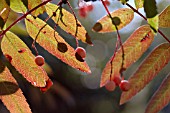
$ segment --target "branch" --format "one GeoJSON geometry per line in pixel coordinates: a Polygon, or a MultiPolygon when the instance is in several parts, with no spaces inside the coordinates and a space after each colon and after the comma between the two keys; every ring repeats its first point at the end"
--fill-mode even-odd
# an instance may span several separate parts
{"type": "MultiPolygon", "coordinates": [[[[145,20],[147,21],[147,18],[143,15],[137,10],[130,5],[131,4],[126,3],[126,5],[139,15],[145,20]]],[[[166,40],[170,43],[170,40],[164,35],[160,29],[158,29],[158,31],[164,38],[166,40]]]]}

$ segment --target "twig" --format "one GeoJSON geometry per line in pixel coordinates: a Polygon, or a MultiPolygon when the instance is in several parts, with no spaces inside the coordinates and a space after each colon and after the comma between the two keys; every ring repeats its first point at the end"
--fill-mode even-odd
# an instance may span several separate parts
{"type": "MultiPolygon", "coordinates": [[[[126,3],[126,5],[139,15],[145,20],[147,21],[147,18],[143,15],[137,10],[130,5],[131,4],[126,3]]],[[[160,29],[158,29],[158,32],[162,35],[164,39],[168,41],[170,44],[170,40],[164,35],[160,29]]]]}

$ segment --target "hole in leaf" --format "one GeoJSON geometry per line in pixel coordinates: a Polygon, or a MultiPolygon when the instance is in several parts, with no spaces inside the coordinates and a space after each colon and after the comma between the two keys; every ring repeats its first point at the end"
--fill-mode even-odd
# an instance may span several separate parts
{"type": "Polygon", "coordinates": [[[84,60],[76,51],[75,55],[76,59],[81,62],[84,62],[84,60]]]}
{"type": "Polygon", "coordinates": [[[17,53],[23,53],[27,50],[23,49],[21,49],[17,51],[19,52],[17,53]]]}
{"type": "Polygon", "coordinates": [[[10,55],[6,54],[5,55],[6,59],[10,62],[12,61],[12,57],[10,55]]]}
{"type": "Polygon", "coordinates": [[[53,16],[56,17],[56,12],[53,12],[53,16]]]}
{"type": "Polygon", "coordinates": [[[112,20],[113,24],[117,26],[120,25],[121,21],[119,17],[113,17],[112,20]]]}
{"type": "Polygon", "coordinates": [[[46,82],[46,86],[44,87],[40,87],[40,89],[43,93],[47,91],[53,84],[53,83],[49,78],[46,82]]]}
{"type": "Polygon", "coordinates": [[[85,36],[86,36],[86,42],[91,45],[93,45],[92,41],[91,43],[91,38],[88,34],[87,32],[85,36]]]}
{"type": "Polygon", "coordinates": [[[102,26],[101,23],[97,22],[93,27],[93,30],[97,32],[101,31],[102,30],[102,26]]]}
{"type": "Polygon", "coordinates": [[[68,49],[66,44],[65,43],[61,43],[59,42],[57,47],[60,52],[65,53],[68,49]]]}

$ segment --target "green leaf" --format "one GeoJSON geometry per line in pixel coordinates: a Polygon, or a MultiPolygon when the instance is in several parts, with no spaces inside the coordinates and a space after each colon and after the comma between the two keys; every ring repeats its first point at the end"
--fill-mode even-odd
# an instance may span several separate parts
{"type": "Polygon", "coordinates": [[[8,5],[5,0],[0,0],[0,32],[2,30],[8,18],[8,17],[10,10],[9,6],[8,5]]]}
{"type": "Polygon", "coordinates": [[[78,22],[79,26],[78,24],[77,34],[76,34],[76,21],[74,15],[64,9],[60,7],[55,4],[49,3],[47,3],[45,9],[46,7],[47,14],[50,16],[52,16],[52,18],[56,24],[60,27],[66,32],[74,36],[75,36],[75,34],[78,35],[75,37],[85,43],[92,44],[91,40],[87,33],[85,29],[81,24],[78,20],[78,22]]]}
{"type": "Polygon", "coordinates": [[[157,10],[156,1],[154,0],[144,0],[144,10],[146,14],[147,19],[148,18],[152,18],[154,17],[158,14],[157,10]]]}
{"type": "Polygon", "coordinates": [[[159,27],[166,27],[164,28],[169,27],[170,27],[170,5],[168,6],[160,13],[159,18],[159,27]]]}
{"type": "Polygon", "coordinates": [[[150,18],[147,19],[148,23],[154,32],[155,34],[158,30],[159,26],[159,19],[158,15],[154,16],[156,17],[150,18]]]}
{"type": "MultiPolygon", "coordinates": [[[[0,74],[0,98],[4,104],[11,113],[32,113],[21,90],[18,86],[17,82],[15,80],[12,76],[8,69],[9,68],[4,67],[2,72],[0,74]]],[[[1,66],[2,68],[2,65],[1,66]]]]}
{"type": "Polygon", "coordinates": [[[170,60],[170,44],[168,43],[164,43],[155,48],[147,58],[142,62],[140,66],[134,74],[129,78],[129,82],[131,85],[131,87],[129,91],[125,92],[122,93],[121,97],[120,104],[122,104],[128,101],[129,100],[145,87],[161,70],[165,65],[167,65],[170,60]]]}
{"type": "Polygon", "coordinates": [[[37,18],[36,19],[34,18],[30,15],[28,15],[25,20],[26,28],[30,36],[34,39],[36,38],[36,35],[37,37],[37,39],[36,41],[45,49],[53,55],[55,56],[67,64],[73,67],[82,71],[90,73],[90,70],[87,64],[83,59],[79,59],[75,56],[76,54],[75,50],[60,36],[59,37],[58,33],[43,21],[41,19],[37,18]]]}
{"type": "Polygon", "coordinates": [[[23,2],[23,0],[10,0],[10,8],[14,11],[18,13],[26,13],[27,9],[23,2]]]}
{"type": "Polygon", "coordinates": [[[136,8],[138,9],[143,7],[144,3],[144,0],[134,0],[136,8]]]}
{"type": "MultiPolygon", "coordinates": [[[[138,60],[149,47],[151,44],[154,38],[154,34],[151,31],[150,27],[147,25],[143,25],[145,26],[142,26],[135,31],[134,32],[126,41],[123,45],[124,51],[124,59],[123,64],[124,62],[123,69],[125,69],[129,67],[129,66],[138,60]]],[[[111,75],[111,80],[113,80],[116,75],[117,77],[120,73],[122,62],[122,51],[123,50],[119,49],[116,54],[113,60],[111,59],[106,65],[102,73],[100,84],[100,87],[104,86],[107,82],[109,80],[111,75]]]]}
{"type": "Polygon", "coordinates": [[[7,32],[4,36],[1,43],[1,48],[3,53],[14,67],[33,85],[37,87],[45,87],[46,85],[46,81],[49,79],[46,73],[43,69],[43,68],[37,65],[36,64],[34,60],[35,60],[35,56],[33,56],[31,52],[24,42],[19,39],[16,35],[11,32],[7,32]]]}
{"type": "MultiPolygon", "coordinates": [[[[120,24],[118,25],[117,26],[119,30],[121,29],[130,23],[134,17],[134,13],[133,10],[132,10],[128,8],[121,8],[111,13],[112,18],[115,18],[116,17],[120,19],[120,24]]],[[[103,33],[116,31],[116,27],[115,26],[112,22],[112,21],[108,15],[105,16],[98,20],[96,24],[93,26],[93,30],[96,32],[103,33]]]]}
{"type": "Polygon", "coordinates": [[[145,113],[156,113],[158,112],[166,106],[170,101],[170,73],[164,80],[160,86],[151,99],[148,104],[146,109],[145,113]]]}
{"type": "MultiPolygon", "coordinates": [[[[30,10],[42,3],[42,0],[28,0],[28,9],[30,10]]],[[[33,16],[39,16],[37,15],[42,14],[46,11],[45,6],[42,6],[40,7],[31,13],[33,16]]]]}

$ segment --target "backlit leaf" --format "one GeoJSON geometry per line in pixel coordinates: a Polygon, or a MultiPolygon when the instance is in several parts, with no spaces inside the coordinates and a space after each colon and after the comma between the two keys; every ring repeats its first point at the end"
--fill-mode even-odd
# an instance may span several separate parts
{"type": "MultiPolygon", "coordinates": [[[[55,23],[63,29],[63,30],[72,35],[75,36],[76,32],[76,22],[75,17],[71,13],[67,11],[63,8],[60,7],[55,4],[49,3],[47,3],[46,6],[46,10],[48,15],[51,16],[53,15],[52,19],[53,19],[55,23]]],[[[88,35],[85,29],[81,24],[78,20],[78,22],[79,26],[78,24],[77,34],[76,38],[80,40],[85,43],[92,44],[92,43],[89,36],[88,35]]]]}
{"type": "Polygon", "coordinates": [[[8,5],[5,0],[0,0],[0,30],[3,28],[8,18],[8,17],[10,10],[9,6],[8,5]]]}
{"type": "Polygon", "coordinates": [[[35,57],[34,57],[29,49],[24,42],[19,39],[16,35],[10,32],[7,32],[4,36],[1,43],[1,48],[3,53],[7,58],[12,65],[32,84],[37,87],[45,87],[46,83],[47,80],[49,79],[46,73],[43,69],[43,68],[37,65],[36,64],[34,60],[35,60],[35,57]]]}
{"type": "MultiPolygon", "coordinates": [[[[28,0],[28,9],[30,10],[42,3],[42,0],[28,0]]],[[[40,7],[31,13],[33,16],[38,16],[40,14],[44,13],[46,11],[44,6],[42,6],[40,7]]]]}
{"type": "MultiPolygon", "coordinates": [[[[118,24],[117,26],[119,30],[121,29],[130,23],[134,17],[134,13],[133,10],[132,10],[128,8],[121,8],[111,13],[112,18],[117,17],[119,18],[121,22],[120,22],[119,26],[118,24]]],[[[97,22],[93,27],[93,30],[100,33],[111,32],[116,31],[116,29],[115,25],[112,24],[112,21],[108,15],[107,15],[103,17],[99,20],[97,22]]]]}
{"type": "Polygon", "coordinates": [[[147,19],[148,23],[154,32],[155,34],[158,30],[159,24],[159,19],[158,15],[154,16],[156,17],[150,18],[147,19]]]}
{"type": "Polygon", "coordinates": [[[10,112],[11,113],[31,113],[31,111],[22,92],[14,78],[12,76],[8,69],[9,68],[4,67],[3,71],[0,74],[0,98],[4,104],[10,112]]]}
{"type": "MultiPolygon", "coordinates": [[[[147,25],[143,25],[145,26],[142,26],[135,31],[134,32],[127,40],[123,45],[124,49],[124,63],[123,68],[125,69],[129,67],[132,64],[138,60],[141,56],[148,48],[152,42],[154,37],[154,35],[151,31],[150,27],[147,25]]],[[[120,74],[120,71],[122,63],[122,51],[123,50],[119,49],[115,57],[112,62],[112,67],[111,64],[111,60],[107,63],[102,73],[102,75],[100,85],[101,87],[105,85],[106,84],[109,79],[110,81],[110,74],[112,79],[120,74]],[[112,74],[111,72],[112,70],[112,74]]]]}
{"type": "Polygon", "coordinates": [[[170,101],[170,73],[164,81],[163,81],[161,85],[151,99],[146,109],[145,113],[157,113],[167,105],[170,101]]]}
{"type": "Polygon", "coordinates": [[[147,19],[148,18],[152,18],[154,17],[158,14],[157,10],[156,1],[154,0],[144,0],[144,10],[146,14],[147,19]]]}
{"type": "Polygon", "coordinates": [[[22,1],[24,0],[10,0],[10,8],[14,11],[20,13],[24,13],[28,10],[27,9],[23,2],[22,1]]]}
{"type": "Polygon", "coordinates": [[[133,0],[135,1],[135,5],[137,9],[142,8],[144,3],[144,0],[133,0]]]}
{"type": "Polygon", "coordinates": [[[140,66],[137,70],[132,77],[129,78],[129,81],[131,85],[132,83],[130,90],[126,92],[123,92],[121,98],[120,104],[122,104],[129,100],[130,99],[134,96],[146,86],[160,71],[170,60],[170,45],[169,43],[165,43],[160,45],[155,49],[151,52],[151,53],[140,66]]]}
{"type": "Polygon", "coordinates": [[[38,18],[34,19],[31,15],[28,15],[26,20],[25,18],[25,21],[27,30],[30,36],[31,36],[34,40],[38,33],[39,33],[38,37],[37,38],[37,42],[45,49],[55,56],[60,59],[64,62],[73,67],[82,71],[90,73],[90,70],[88,66],[84,60],[78,59],[77,58],[75,55],[75,50],[66,42],[65,41],[62,37],[58,35],[58,33],[53,30],[55,29],[53,29],[43,21],[38,18]],[[47,25],[44,27],[42,26],[47,25]]]}
{"type": "Polygon", "coordinates": [[[167,7],[160,13],[159,18],[159,27],[170,27],[170,5],[167,7]]]}

